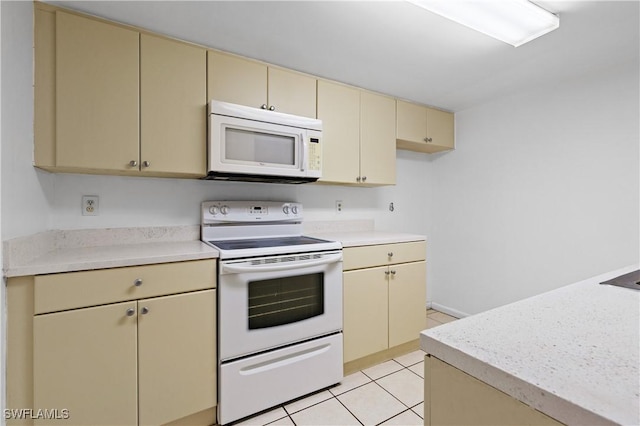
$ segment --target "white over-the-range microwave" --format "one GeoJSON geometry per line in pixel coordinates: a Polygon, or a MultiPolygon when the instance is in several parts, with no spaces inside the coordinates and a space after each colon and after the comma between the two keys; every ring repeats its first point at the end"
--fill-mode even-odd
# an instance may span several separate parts
{"type": "Polygon", "coordinates": [[[209,105],[208,166],[208,179],[282,183],[302,183],[313,182],[321,178],[322,164],[322,121],[320,120],[224,102],[212,100],[209,105]]]}

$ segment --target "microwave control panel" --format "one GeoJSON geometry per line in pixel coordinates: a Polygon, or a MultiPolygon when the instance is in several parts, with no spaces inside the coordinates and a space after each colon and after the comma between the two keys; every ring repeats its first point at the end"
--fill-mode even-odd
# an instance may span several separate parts
{"type": "Polygon", "coordinates": [[[307,161],[308,165],[308,169],[317,171],[321,171],[322,167],[322,149],[319,137],[310,137],[307,145],[308,147],[308,156],[307,161]]]}

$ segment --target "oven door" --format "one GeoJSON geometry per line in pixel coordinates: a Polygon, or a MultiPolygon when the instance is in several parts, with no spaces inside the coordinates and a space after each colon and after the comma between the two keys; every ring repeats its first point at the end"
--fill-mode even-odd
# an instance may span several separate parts
{"type": "Polygon", "coordinates": [[[342,330],[342,251],[335,251],[221,261],[218,286],[219,294],[219,349],[221,362],[321,336],[342,330]]]}

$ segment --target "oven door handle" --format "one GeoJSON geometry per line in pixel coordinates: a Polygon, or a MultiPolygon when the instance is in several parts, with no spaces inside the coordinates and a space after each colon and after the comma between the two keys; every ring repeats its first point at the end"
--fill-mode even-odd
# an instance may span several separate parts
{"type": "Polygon", "coordinates": [[[249,272],[266,272],[288,270],[324,265],[338,262],[342,260],[342,254],[329,255],[318,260],[310,261],[284,262],[286,263],[274,265],[272,264],[260,266],[248,266],[228,264],[223,264],[222,269],[226,272],[236,273],[249,272]]]}

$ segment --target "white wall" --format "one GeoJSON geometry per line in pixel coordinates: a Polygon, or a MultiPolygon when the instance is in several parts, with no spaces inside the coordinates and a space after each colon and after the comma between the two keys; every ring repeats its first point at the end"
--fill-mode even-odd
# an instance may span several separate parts
{"type": "Polygon", "coordinates": [[[457,150],[433,160],[433,227],[430,237],[432,288],[431,297],[435,303],[463,313],[472,314],[611,270],[639,262],[639,108],[640,98],[638,57],[626,67],[611,69],[605,74],[579,77],[531,92],[521,93],[456,114],[457,150]]]}
{"type": "Polygon", "coordinates": [[[33,148],[33,3],[28,1],[0,1],[2,16],[1,52],[3,66],[2,79],[2,175],[2,240],[38,232],[51,228],[51,219],[50,208],[53,192],[53,175],[37,170],[32,166],[33,148]]]}
{"type": "Polygon", "coordinates": [[[148,178],[59,174],[55,175],[53,198],[53,228],[59,229],[179,225],[195,225],[200,223],[200,202],[207,200],[223,199],[290,200],[302,202],[305,208],[305,220],[316,220],[374,219],[378,229],[426,233],[427,197],[428,191],[424,190],[424,182],[428,182],[429,162],[427,155],[397,151],[397,186],[377,188],[351,187],[318,184],[290,185],[209,181],[157,178],[148,178]],[[80,207],[82,194],[100,196],[99,216],[82,216],[80,207]],[[343,200],[344,210],[340,215],[335,212],[335,200],[343,200]],[[392,214],[388,209],[389,202],[394,202],[395,210],[392,214]],[[422,192],[417,197],[416,190],[422,192]]]}

